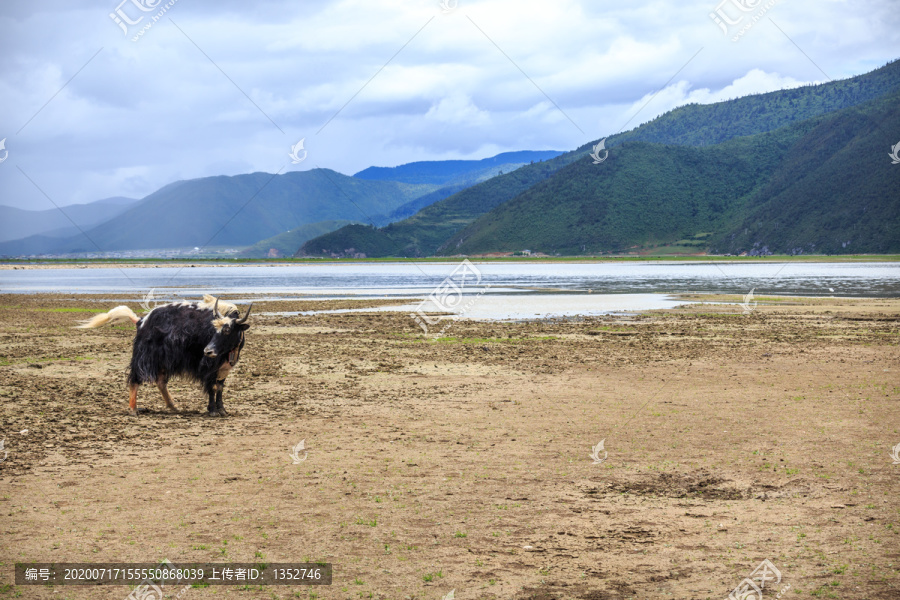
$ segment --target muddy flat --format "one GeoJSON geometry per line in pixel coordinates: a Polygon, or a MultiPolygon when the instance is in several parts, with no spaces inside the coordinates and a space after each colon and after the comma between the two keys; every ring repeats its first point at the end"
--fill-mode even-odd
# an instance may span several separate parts
{"type": "Polygon", "coordinates": [[[228,418],[206,417],[206,400],[197,386],[183,381],[169,385],[180,412],[170,412],[154,386],[141,386],[137,404],[148,412],[129,417],[125,381],[134,331],[130,324],[78,331],[72,325],[115,306],[110,296],[2,295],[0,301],[0,431],[6,455],[0,467],[0,597],[123,599],[128,587],[34,587],[13,585],[15,562],[330,562],[335,582],[326,588],[216,586],[187,590],[179,598],[326,598],[457,599],[724,599],[767,558],[781,579],[767,581],[763,597],[900,599],[900,467],[890,455],[900,436],[900,300],[762,298],[748,315],[736,304],[697,304],[689,297],[681,308],[637,315],[513,323],[456,321],[439,340],[429,337],[405,314],[377,312],[377,303],[286,301],[255,304],[255,314],[368,306],[370,313],[251,316],[246,346],[224,389],[228,418]],[[289,454],[302,439],[305,447],[298,465],[289,454]]]}

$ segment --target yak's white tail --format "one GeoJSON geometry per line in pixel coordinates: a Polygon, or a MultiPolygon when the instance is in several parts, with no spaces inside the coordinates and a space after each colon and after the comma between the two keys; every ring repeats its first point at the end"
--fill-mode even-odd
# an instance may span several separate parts
{"type": "Polygon", "coordinates": [[[82,322],[77,328],[93,328],[108,324],[130,320],[134,325],[141,319],[128,307],[123,305],[114,308],[106,313],[99,314],[88,320],[82,322]]]}

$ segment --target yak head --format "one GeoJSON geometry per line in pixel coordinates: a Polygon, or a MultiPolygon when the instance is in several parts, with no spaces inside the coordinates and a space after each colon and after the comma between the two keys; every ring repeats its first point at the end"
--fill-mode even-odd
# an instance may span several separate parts
{"type": "Polygon", "coordinates": [[[213,319],[212,324],[215,329],[215,334],[204,349],[204,355],[210,359],[225,354],[229,355],[229,361],[233,364],[237,361],[237,357],[245,342],[244,332],[250,327],[246,322],[252,308],[252,303],[243,318],[221,315],[218,311],[218,301],[217,299],[213,309],[213,319]]]}

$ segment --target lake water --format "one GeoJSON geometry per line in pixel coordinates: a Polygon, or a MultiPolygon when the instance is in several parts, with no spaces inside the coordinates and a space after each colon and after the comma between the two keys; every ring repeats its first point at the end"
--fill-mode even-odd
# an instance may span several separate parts
{"type": "MultiPolygon", "coordinates": [[[[194,297],[207,292],[239,301],[242,294],[262,294],[271,298],[304,296],[313,299],[364,298],[409,298],[419,300],[438,290],[432,298],[442,298],[443,307],[458,311],[465,307],[468,318],[508,318],[579,315],[668,307],[678,303],[666,295],[683,292],[745,294],[753,289],[756,296],[767,294],[850,297],[900,297],[900,263],[693,263],[671,262],[571,264],[543,263],[477,263],[461,270],[459,261],[427,264],[402,262],[388,263],[326,263],[213,267],[103,268],[0,270],[0,293],[134,293],[138,300],[151,288],[159,298],[194,297]]],[[[417,303],[395,309],[408,310],[417,303]]]]}

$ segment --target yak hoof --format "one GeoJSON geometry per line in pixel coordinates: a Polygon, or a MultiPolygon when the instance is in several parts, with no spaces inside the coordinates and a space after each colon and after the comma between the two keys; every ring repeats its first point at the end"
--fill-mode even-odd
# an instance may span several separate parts
{"type": "Polygon", "coordinates": [[[209,417],[218,417],[225,416],[224,411],[221,412],[217,410],[212,410],[207,413],[208,418],[209,417]]]}
{"type": "Polygon", "coordinates": [[[149,412],[149,409],[145,408],[141,407],[143,408],[138,408],[133,410],[129,409],[129,414],[132,416],[137,416],[140,414],[149,412]]]}

